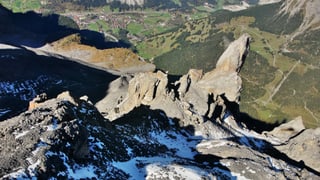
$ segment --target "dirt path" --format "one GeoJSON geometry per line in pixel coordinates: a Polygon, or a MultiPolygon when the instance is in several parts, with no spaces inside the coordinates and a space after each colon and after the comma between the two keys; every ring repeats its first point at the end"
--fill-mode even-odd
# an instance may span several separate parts
{"type": "Polygon", "coordinates": [[[300,65],[300,61],[299,61],[295,63],[287,74],[286,75],[285,74],[283,78],[277,86],[276,89],[275,87],[272,93],[266,102],[266,104],[265,105],[269,103],[270,103],[270,102],[274,96],[279,90],[283,84],[287,79],[296,67],[299,63],[300,65]]]}
{"type": "Polygon", "coordinates": [[[307,106],[306,102],[304,102],[304,109],[309,112],[309,114],[317,121],[315,122],[319,122],[319,118],[317,118],[314,113],[314,112],[311,111],[307,106]]]}

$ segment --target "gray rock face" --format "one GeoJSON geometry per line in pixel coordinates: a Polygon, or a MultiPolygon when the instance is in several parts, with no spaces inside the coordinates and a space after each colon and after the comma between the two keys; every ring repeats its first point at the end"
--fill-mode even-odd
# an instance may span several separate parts
{"type": "Polygon", "coordinates": [[[270,132],[264,132],[268,137],[268,138],[272,139],[275,148],[281,152],[287,155],[294,160],[305,164],[316,171],[320,172],[320,166],[318,160],[320,157],[320,128],[314,129],[305,129],[304,125],[303,125],[301,117],[297,117],[297,118],[287,123],[281,125],[270,132]]]}
{"type": "Polygon", "coordinates": [[[226,51],[222,54],[217,63],[216,68],[222,71],[240,72],[240,70],[248,53],[250,41],[250,36],[247,34],[243,34],[240,38],[230,44],[226,51]]]}
{"type": "Polygon", "coordinates": [[[297,135],[303,131],[304,129],[305,131],[305,125],[304,127],[303,121],[301,116],[300,116],[292,120],[287,123],[283,124],[278,127],[277,127],[270,132],[263,132],[268,136],[272,138],[277,139],[278,139],[279,142],[286,142],[290,140],[290,138],[291,138],[297,135]]]}
{"type": "Polygon", "coordinates": [[[319,172],[320,172],[320,166],[319,162],[320,154],[320,128],[316,128],[318,129],[307,129],[303,131],[297,136],[293,138],[292,138],[285,144],[280,146],[276,146],[276,149],[286,154],[291,158],[302,163],[319,172]]]}
{"type": "MultiPolygon", "coordinates": [[[[66,101],[59,98],[58,99],[54,99],[38,104],[36,108],[26,112],[12,119],[6,121],[0,122],[1,142],[1,159],[0,176],[10,172],[9,170],[21,170],[28,174],[32,173],[34,170],[33,164],[39,168],[38,171],[42,171],[50,174],[52,173],[56,173],[58,167],[53,167],[59,164],[56,157],[48,158],[48,152],[64,151],[70,158],[74,158],[76,160],[86,159],[89,154],[88,139],[88,132],[79,120],[79,111],[81,111],[81,105],[78,107],[70,101],[66,101]],[[42,160],[47,159],[46,162],[42,160]]],[[[91,114],[89,112],[83,116],[85,117],[94,116],[94,118],[102,117],[96,112],[91,114]]],[[[67,97],[66,92],[62,96],[67,97]]],[[[69,100],[72,99],[69,95],[69,100]]]]}

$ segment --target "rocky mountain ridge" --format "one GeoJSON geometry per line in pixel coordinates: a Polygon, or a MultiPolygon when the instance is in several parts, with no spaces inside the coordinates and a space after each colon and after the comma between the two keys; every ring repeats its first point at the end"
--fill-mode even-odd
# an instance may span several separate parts
{"type": "Polygon", "coordinates": [[[0,122],[0,151],[2,159],[0,165],[0,176],[5,179],[24,178],[26,179],[36,177],[47,179],[72,178],[76,179],[85,178],[108,179],[184,179],[210,179],[214,178],[231,179],[235,178],[252,179],[292,179],[296,178],[307,179],[315,179],[320,177],[319,168],[316,161],[320,153],[315,153],[312,159],[307,156],[296,156],[304,152],[298,148],[319,150],[319,128],[314,130],[306,130],[299,120],[282,126],[272,132],[265,132],[261,134],[248,130],[245,125],[237,121],[237,114],[241,85],[241,79],[239,73],[249,49],[250,36],[245,34],[232,43],[218,61],[217,68],[207,73],[203,74],[201,70],[190,70],[188,74],[175,81],[162,71],[150,72],[144,72],[120,77],[111,82],[105,97],[94,106],[87,97],[73,98],[71,93],[64,93],[55,98],[47,100],[42,96],[35,100],[29,110],[13,118],[0,122]],[[308,138],[308,142],[298,140],[308,138]],[[297,150],[291,152],[291,146],[297,150]]]}
{"type": "Polygon", "coordinates": [[[152,64],[147,62],[140,57],[131,50],[126,48],[118,48],[100,49],[87,45],[81,43],[81,34],[73,34],[59,40],[36,49],[31,50],[35,51],[40,54],[46,53],[50,53],[53,55],[60,55],[70,59],[75,59],[75,60],[95,66],[97,68],[101,68],[109,71],[115,74],[122,74],[140,72],[146,72],[155,70],[155,66],[152,64]]]}
{"type": "Polygon", "coordinates": [[[309,30],[310,31],[319,30],[320,26],[320,17],[317,15],[320,13],[320,9],[318,7],[320,6],[320,2],[318,1],[309,1],[303,0],[301,1],[288,0],[284,1],[279,12],[280,17],[282,15],[289,14],[289,18],[288,20],[289,22],[290,18],[298,14],[302,14],[303,18],[303,20],[297,31],[292,35],[291,39],[294,39],[295,37],[300,35],[304,33],[309,30]]]}

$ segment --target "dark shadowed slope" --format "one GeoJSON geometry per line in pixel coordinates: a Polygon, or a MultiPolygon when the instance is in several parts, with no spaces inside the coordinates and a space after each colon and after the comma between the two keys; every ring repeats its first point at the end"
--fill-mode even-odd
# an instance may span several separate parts
{"type": "Polygon", "coordinates": [[[0,50],[0,106],[1,112],[6,112],[5,114],[1,114],[0,120],[2,120],[27,109],[29,101],[33,99],[36,95],[44,92],[47,93],[48,97],[54,97],[63,91],[68,90],[77,97],[87,95],[92,102],[95,103],[104,97],[109,83],[117,77],[102,70],[95,69],[66,59],[36,55],[35,53],[24,49],[6,49],[4,50],[0,50]]]}

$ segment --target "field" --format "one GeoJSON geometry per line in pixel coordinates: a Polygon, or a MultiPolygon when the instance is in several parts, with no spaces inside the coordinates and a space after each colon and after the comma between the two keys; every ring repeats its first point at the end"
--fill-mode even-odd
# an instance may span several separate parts
{"type": "Polygon", "coordinates": [[[16,1],[8,0],[0,0],[0,2],[3,6],[8,7],[14,11],[12,12],[22,12],[38,10],[42,7],[41,6],[40,0],[14,0],[16,1]]]}

